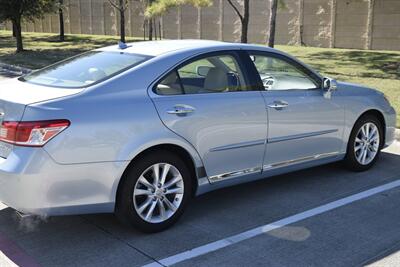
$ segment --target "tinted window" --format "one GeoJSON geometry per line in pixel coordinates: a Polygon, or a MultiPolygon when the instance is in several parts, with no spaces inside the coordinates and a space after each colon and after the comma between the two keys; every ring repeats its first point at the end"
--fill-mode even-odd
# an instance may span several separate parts
{"type": "Polygon", "coordinates": [[[149,59],[150,57],[142,55],[132,54],[117,52],[111,52],[93,51],[72,58],[50,66],[21,78],[21,80],[41,85],[66,88],[78,88],[88,86],[111,77],[127,69],[137,65],[149,59]]]}
{"type": "Polygon", "coordinates": [[[252,60],[253,61],[263,83],[265,90],[280,90],[303,89],[315,89],[319,87],[317,82],[302,69],[296,65],[279,58],[266,56],[262,55],[250,55],[252,60]]]}
{"type": "Polygon", "coordinates": [[[220,55],[216,56],[212,56],[193,61],[179,68],[168,75],[156,86],[155,91],[157,94],[164,95],[189,94],[210,93],[217,93],[249,90],[249,88],[246,84],[243,74],[236,59],[233,55],[220,55]]]}

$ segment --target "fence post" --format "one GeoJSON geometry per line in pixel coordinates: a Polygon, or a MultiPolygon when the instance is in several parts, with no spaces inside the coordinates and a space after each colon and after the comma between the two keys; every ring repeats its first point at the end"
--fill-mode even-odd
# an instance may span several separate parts
{"type": "Polygon", "coordinates": [[[178,16],[177,20],[178,24],[177,26],[178,32],[178,39],[182,39],[182,10],[180,5],[178,8],[178,16]]]}
{"type": "Polygon", "coordinates": [[[365,49],[371,50],[370,49],[372,48],[372,44],[373,38],[372,39],[373,32],[373,28],[374,12],[375,0],[369,0],[368,3],[368,12],[367,25],[366,40],[365,49]]]}
{"type": "Polygon", "coordinates": [[[223,33],[224,27],[224,1],[226,0],[219,0],[219,28],[218,37],[220,41],[223,41],[224,37],[223,33]]]}
{"type": "Polygon", "coordinates": [[[90,8],[89,13],[89,28],[90,26],[89,33],[92,34],[93,34],[93,11],[92,13],[93,7],[93,0],[89,0],[89,4],[90,8]]]}
{"type": "Polygon", "coordinates": [[[330,48],[334,48],[335,46],[335,40],[336,26],[336,22],[337,4],[337,0],[331,0],[331,17],[330,34],[330,42],[329,46],[330,48]]]}
{"type": "Polygon", "coordinates": [[[199,7],[197,9],[197,25],[198,39],[202,39],[202,9],[203,8],[199,7]]]}

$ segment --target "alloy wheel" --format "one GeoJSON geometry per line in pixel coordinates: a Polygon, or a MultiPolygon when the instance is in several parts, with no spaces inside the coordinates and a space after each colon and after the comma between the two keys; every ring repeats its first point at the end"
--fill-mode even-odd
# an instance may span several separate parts
{"type": "Polygon", "coordinates": [[[136,213],[145,221],[151,223],[160,223],[165,221],[174,215],[182,203],[184,192],[184,184],[182,175],[177,168],[170,164],[166,163],[158,163],[151,166],[144,171],[136,182],[133,193],[133,200],[136,213]]]}
{"type": "Polygon", "coordinates": [[[371,163],[375,158],[379,151],[380,145],[380,135],[378,127],[372,122],[367,122],[360,128],[356,136],[354,146],[354,150],[355,156],[358,162],[362,165],[367,165],[371,163]]]}

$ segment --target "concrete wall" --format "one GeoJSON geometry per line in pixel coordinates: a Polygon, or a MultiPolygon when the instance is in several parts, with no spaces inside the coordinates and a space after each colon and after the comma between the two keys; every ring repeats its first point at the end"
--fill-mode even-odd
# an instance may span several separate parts
{"type": "MultiPolygon", "coordinates": [[[[285,0],[285,7],[278,10],[276,42],[280,44],[303,44],[309,46],[393,50],[400,50],[400,0],[285,0]]],[[[193,38],[212,39],[228,41],[240,41],[240,21],[226,0],[213,0],[214,6],[207,8],[197,9],[189,5],[171,10],[161,18],[156,19],[156,28],[161,27],[164,38],[193,38]]],[[[115,9],[111,7],[107,0],[65,0],[67,7],[65,13],[65,28],[67,33],[84,34],[95,34],[118,35],[119,31],[118,14],[115,9]]],[[[270,0],[250,0],[250,13],[249,42],[264,43],[267,38],[268,23],[270,0]]],[[[137,0],[131,0],[129,8],[127,12],[126,31],[128,35],[140,37],[144,34],[143,4],[137,0]]],[[[31,23],[25,23],[23,31],[49,32],[57,33],[59,27],[57,15],[48,15],[44,19],[31,23]]],[[[243,5],[242,0],[233,0],[241,10],[243,5]]],[[[10,24],[6,28],[11,29],[10,24]]]]}

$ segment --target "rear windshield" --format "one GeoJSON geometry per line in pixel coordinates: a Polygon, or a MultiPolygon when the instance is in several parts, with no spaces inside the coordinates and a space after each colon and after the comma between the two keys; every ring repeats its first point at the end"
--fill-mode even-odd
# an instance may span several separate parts
{"type": "Polygon", "coordinates": [[[79,88],[86,87],[105,80],[128,69],[138,65],[151,58],[149,56],[134,54],[120,52],[98,51],[91,51],[55,64],[20,78],[20,80],[36,84],[54,87],[67,88],[79,88]]]}

